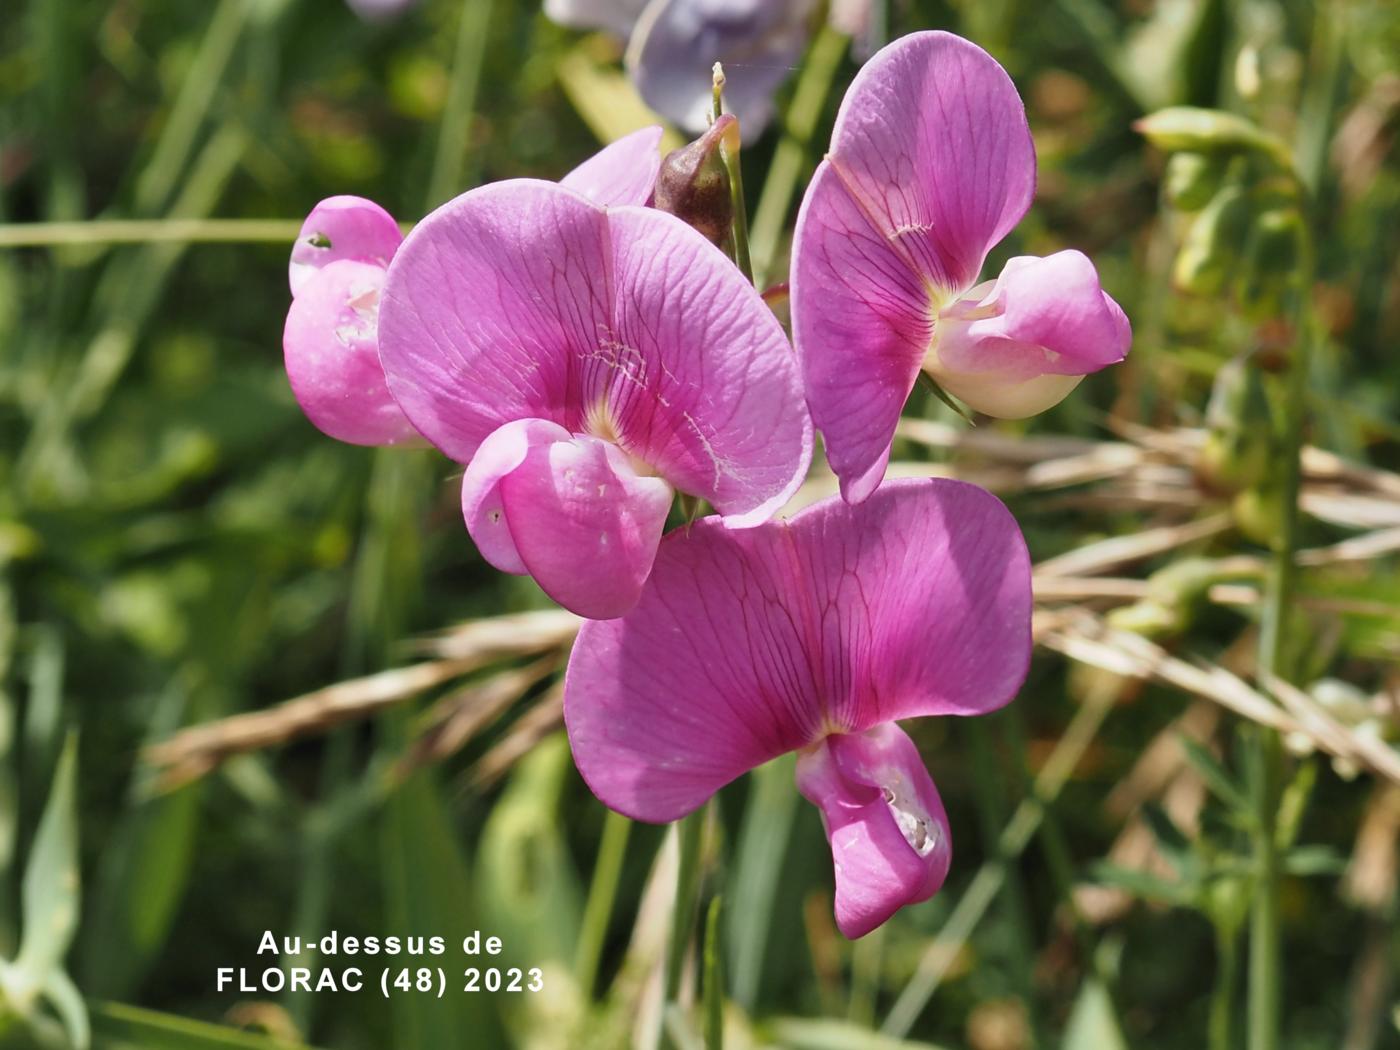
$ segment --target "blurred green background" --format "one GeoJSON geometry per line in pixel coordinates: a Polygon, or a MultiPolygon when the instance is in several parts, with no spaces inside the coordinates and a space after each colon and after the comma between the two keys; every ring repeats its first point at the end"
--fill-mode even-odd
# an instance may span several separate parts
{"type": "MultiPolygon", "coordinates": [[[[552,26],[529,0],[429,0],[390,23],[362,23],[338,0],[11,0],[0,19],[0,642],[0,937],[5,1036],[15,1045],[67,1045],[90,1023],[96,1047],[624,1047],[654,1011],[670,906],[645,895],[665,832],[608,819],[571,767],[553,691],[570,628],[556,617],[463,628],[485,618],[550,608],[533,584],[487,567],[461,527],[452,465],[434,452],[354,449],[323,437],[299,414],[280,364],[288,247],[305,212],[332,193],[367,195],[408,223],[467,187],[514,175],[556,178],[643,117],[619,70],[617,43],[552,26]],[[511,964],[546,968],[539,996],[217,993],[215,968],[267,966],[255,950],[264,930],[317,937],[334,928],[345,935],[496,933],[511,964]],[[251,729],[250,746],[174,763],[144,750],[180,730],[404,666],[428,672],[352,686],[344,709],[322,699],[251,729]]],[[[1263,557],[1271,523],[1204,468],[1182,427],[1247,443],[1262,425],[1217,376],[1241,352],[1268,371],[1279,322],[1242,309],[1229,287],[1191,296],[1172,287],[1177,249],[1191,221],[1161,198],[1165,157],[1132,128],[1142,115],[1175,103],[1222,108],[1253,119],[1293,148],[1317,237],[1304,337],[1313,340],[1307,439],[1353,469],[1305,481],[1304,547],[1396,529],[1400,318],[1400,7],[1385,0],[998,0],[939,2],[881,3],[888,38],[916,28],[952,28],[993,51],[1022,89],[1040,156],[1040,188],[1030,217],[992,259],[1074,245],[1090,254],[1136,326],[1132,356],[1033,423],[978,427],[978,442],[901,440],[895,459],[999,482],[1038,560],[1167,527],[1182,539],[1084,573],[1140,583],[1117,625],[1183,659],[1247,672],[1259,604],[1227,573],[1189,574],[1202,558],[1263,557]],[[1101,466],[1059,482],[1032,474],[1078,455],[1101,466]]],[[[702,858],[704,898],[718,894],[730,1047],[1198,1048],[1222,1009],[1240,1047],[1249,869],[1239,796],[1242,720],[1183,690],[1042,651],[1018,703],[979,722],[922,722],[913,729],[948,806],[958,850],[946,889],[855,946],[830,922],[831,862],[819,821],[780,763],[721,794],[702,858]]],[[[1283,888],[1285,1047],[1326,1050],[1397,1046],[1396,787],[1383,777],[1306,753],[1287,760],[1295,838],[1283,888]]],[[[1294,680],[1342,679],[1368,708],[1343,729],[1393,736],[1400,650],[1400,570],[1383,542],[1379,554],[1304,570],[1294,680]]],[[[828,33],[780,97],[805,102],[744,152],[751,210],[766,197],[774,278],[781,278],[794,204],[857,63],[828,33]]],[[[964,424],[922,393],[909,413],[944,428],[964,424]]],[[[1126,603],[1090,586],[1064,603],[1098,612],[1126,603]]],[[[685,1046],[702,1025],[687,1013],[664,1038],[685,1046]]]]}

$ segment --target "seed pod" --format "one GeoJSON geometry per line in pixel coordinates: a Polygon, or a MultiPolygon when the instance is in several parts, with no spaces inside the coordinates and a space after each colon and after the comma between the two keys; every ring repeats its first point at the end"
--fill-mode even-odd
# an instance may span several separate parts
{"type": "Polygon", "coordinates": [[[1283,311],[1285,296],[1298,286],[1303,261],[1304,241],[1304,227],[1297,208],[1273,208],[1260,214],[1252,224],[1246,245],[1243,269],[1240,276],[1238,292],[1244,314],[1254,320],[1261,320],[1278,315],[1283,311]]]}
{"type": "Polygon", "coordinates": [[[1239,185],[1232,181],[1219,190],[1192,223],[1176,259],[1173,274],[1174,283],[1183,291],[1204,296],[1216,296],[1223,290],[1228,279],[1239,264],[1239,253],[1248,233],[1253,209],[1248,193],[1239,185]]]}
{"type": "Polygon", "coordinates": [[[1194,152],[1181,152],[1172,155],[1168,161],[1164,175],[1163,186],[1165,197],[1172,207],[1184,213],[1196,212],[1205,207],[1218,190],[1225,173],[1225,165],[1217,158],[1194,152]]]}
{"type": "Polygon", "coordinates": [[[1270,407],[1256,363],[1250,356],[1240,356],[1226,363],[1217,373],[1206,413],[1207,437],[1197,464],[1198,475],[1207,487],[1217,492],[1234,493],[1257,485],[1266,477],[1273,450],[1273,426],[1270,407]]]}
{"type": "Polygon", "coordinates": [[[723,246],[731,235],[734,215],[729,179],[720,151],[721,140],[736,120],[731,114],[724,114],[697,140],[670,153],[663,159],[655,190],[654,203],[657,208],[675,215],[696,229],[714,244],[723,246]]]}

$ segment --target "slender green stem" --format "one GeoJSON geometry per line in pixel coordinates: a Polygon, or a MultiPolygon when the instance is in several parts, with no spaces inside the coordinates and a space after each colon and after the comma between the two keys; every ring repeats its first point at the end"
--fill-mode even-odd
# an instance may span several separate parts
{"type": "Polygon", "coordinates": [[[579,986],[585,996],[592,996],[601,956],[613,911],[632,823],[628,818],[609,810],[606,815],[602,837],[581,925],[576,956],[575,972],[579,986]]]}
{"type": "Polygon", "coordinates": [[[720,921],[722,906],[722,898],[716,895],[710,903],[707,916],[704,952],[703,987],[704,1015],[704,1036],[706,1050],[723,1050],[724,994],[722,958],[720,947],[720,921]]]}
{"type": "Polygon", "coordinates": [[[162,243],[287,243],[296,237],[301,225],[300,220],[286,219],[191,219],[121,220],[103,220],[23,223],[0,226],[0,248],[86,246],[162,243]]]}
{"type": "Polygon", "coordinates": [[[807,166],[809,148],[848,42],[846,36],[827,25],[817,36],[803,65],[786,117],[784,133],[776,149],[755,210],[751,238],[754,273],[761,288],[769,283],[781,238],[798,184],[807,166]]]}
{"type": "MultiPolygon", "coordinates": [[[[1276,1050],[1279,1044],[1281,997],[1280,853],[1277,838],[1277,817],[1284,773],[1282,740],[1276,730],[1257,727],[1251,736],[1250,793],[1256,812],[1254,853],[1256,882],[1250,921],[1250,964],[1248,980],[1248,1050],[1276,1050]]],[[[1290,313],[1296,341],[1286,380],[1283,409],[1278,506],[1279,526],[1261,619],[1259,662],[1260,675],[1290,680],[1289,624],[1296,585],[1302,436],[1306,406],[1309,338],[1303,305],[1307,281],[1293,295],[1290,313]]]]}
{"type": "Polygon", "coordinates": [[[679,849],[676,899],[673,907],[671,934],[668,949],[665,982],[666,1001],[671,1004],[678,1000],[685,957],[696,912],[700,870],[700,857],[705,817],[703,810],[685,817],[675,825],[679,849]]]}
{"type": "Polygon", "coordinates": [[[739,136],[737,132],[726,136],[721,141],[720,151],[728,177],[734,214],[732,236],[734,261],[746,278],[752,283],[754,276],[749,244],[747,212],[743,187],[739,136]]]}
{"type": "Polygon", "coordinates": [[[439,129],[439,141],[428,185],[428,208],[435,207],[466,189],[463,185],[467,154],[466,141],[475,109],[476,98],[480,83],[494,0],[462,0],[458,31],[448,94],[439,129]]]}
{"type": "Polygon", "coordinates": [[[1238,927],[1217,925],[1216,934],[1218,967],[1214,989],[1212,993],[1209,1022],[1209,1050],[1234,1050],[1233,1033],[1234,995],[1238,956],[1238,927]]]}

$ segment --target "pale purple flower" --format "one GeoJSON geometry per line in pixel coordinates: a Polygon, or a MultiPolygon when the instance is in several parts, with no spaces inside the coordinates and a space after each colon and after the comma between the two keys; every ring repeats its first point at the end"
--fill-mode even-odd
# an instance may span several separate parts
{"type": "Polygon", "coordinates": [[[407,238],[390,268],[379,319],[380,356],[392,394],[415,428],[452,459],[467,464],[461,497],[467,527],[486,560],[503,571],[530,575],[562,606],[596,619],[620,615],[633,605],[647,577],[676,489],[710,501],[731,526],[752,526],[768,519],[800,484],[810,457],[812,436],[794,356],[778,321],[732,263],[700,234],[667,213],[634,206],[603,207],[558,184],[518,179],[470,191],[429,215],[407,238]]]}
{"type": "MultiPolygon", "coordinates": [[[[336,196],[320,202],[307,217],[293,247],[288,271],[294,300],[288,312],[283,340],[286,369],[294,394],[309,420],[327,435],[356,445],[387,445],[422,441],[389,392],[379,358],[377,333],[380,299],[388,267],[404,238],[392,216],[373,201],[351,196],[336,196]]],[[[564,177],[561,183],[603,205],[642,204],[649,200],[659,167],[660,126],[644,128],[609,145],[564,177]]]]}
{"type": "Polygon", "coordinates": [[[627,39],[626,67],[642,98],[649,106],[690,133],[703,132],[712,109],[712,66],[721,61],[726,72],[725,101],[747,134],[755,137],[771,121],[774,111],[772,95],[798,64],[807,43],[816,6],[814,0],[643,0],[546,0],[544,13],[554,21],[572,27],[605,29],[627,39]]]}
{"type": "Polygon", "coordinates": [[[688,815],[734,778],[786,752],[797,751],[797,788],[822,811],[834,858],[836,919],[846,937],[862,937],[903,906],[930,898],[943,883],[951,859],[951,838],[942,803],[915,747],[895,721],[918,716],[982,714],[1008,703],[1024,680],[1031,651],[1029,555],[1013,518],[995,496],[966,483],[930,479],[889,482],[861,505],[830,499],[782,521],[737,533],[708,518],[665,538],[638,604],[623,618],[582,626],[566,674],[564,715],[576,763],[591,789],[604,804],[634,819],[661,823],[688,815]]]}
{"type": "Polygon", "coordinates": [[[1062,400],[1085,375],[1123,359],[1132,337],[1123,310],[1102,290],[1093,264],[1078,251],[1011,259],[997,279],[977,283],[986,255],[1025,215],[1035,191],[1035,154],[1022,103],[1009,77],[991,56],[970,42],[944,32],[909,34],[881,50],[857,75],[840,108],[830,150],[807,190],[795,232],[791,298],[794,333],[814,422],[823,435],[827,456],[847,500],[863,500],[881,482],[900,413],[922,368],[944,389],[978,411],[1011,419],[1032,415],[1062,400]]]}

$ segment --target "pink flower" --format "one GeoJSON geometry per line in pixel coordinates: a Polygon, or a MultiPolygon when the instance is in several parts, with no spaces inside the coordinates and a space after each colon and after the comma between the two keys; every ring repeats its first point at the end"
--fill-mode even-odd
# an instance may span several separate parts
{"type": "Polygon", "coordinates": [[[561,605],[592,619],[619,616],[634,604],[650,571],[675,489],[707,499],[731,526],[753,526],[769,518],[799,485],[809,462],[812,438],[795,358],[779,323],[737,269],[701,235],[670,214],[634,206],[604,207],[554,183],[515,179],[468,192],[429,215],[403,243],[389,271],[379,321],[379,350],[389,390],[414,427],[448,456],[467,465],[461,500],[468,529],[485,558],[502,571],[530,575],[561,605]]]}
{"type": "Polygon", "coordinates": [[[1101,289],[1093,264],[1076,250],[1010,260],[997,280],[977,283],[987,252],[1021,220],[1035,192],[1035,155],[1022,104],[1006,72],[981,48],[945,32],[922,32],[903,37],[880,51],[858,74],[840,109],[830,149],[808,189],[796,227],[791,292],[794,337],[802,364],[810,409],[846,498],[856,502],[872,493],[884,473],[899,414],[921,370],[976,410],[1010,419],[1030,416],[1059,402],[1087,374],[1124,359],[1132,336],[1123,310],[1101,289]]]}
{"type": "MultiPolygon", "coordinates": [[[[293,301],[284,327],[284,361],[294,394],[310,421],[330,437],[357,445],[390,445],[422,441],[393,398],[386,383],[378,352],[378,312],[387,270],[404,237],[390,214],[372,201],[352,196],[336,196],[320,202],[306,218],[292,251],[289,272],[293,301]]],[[[643,204],[650,198],[659,167],[660,127],[648,127],[616,141],[564,177],[562,184],[604,205],[643,204]]]]}
{"type": "Polygon", "coordinates": [[[786,752],[797,751],[798,789],[821,809],[834,856],[837,922],[846,937],[862,937],[902,906],[927,899],[939,889],[950,865],[951,841],[943,806],[915,747],[894,721],[917,716],[981,714],[1007,704],[1023,682],[1031,650],[1029,557],[1015,522],[997,498],[974,486],[942,479],[888,482],[860,506],[830,499],[785,521],[737,533],[709,518],[664,539],[636,608],[620,619],[583,625],[566,675],[565,720],[578,769],[600,801],[634,819],[661,823],[683,817],[737,776],[786,752]]]}

